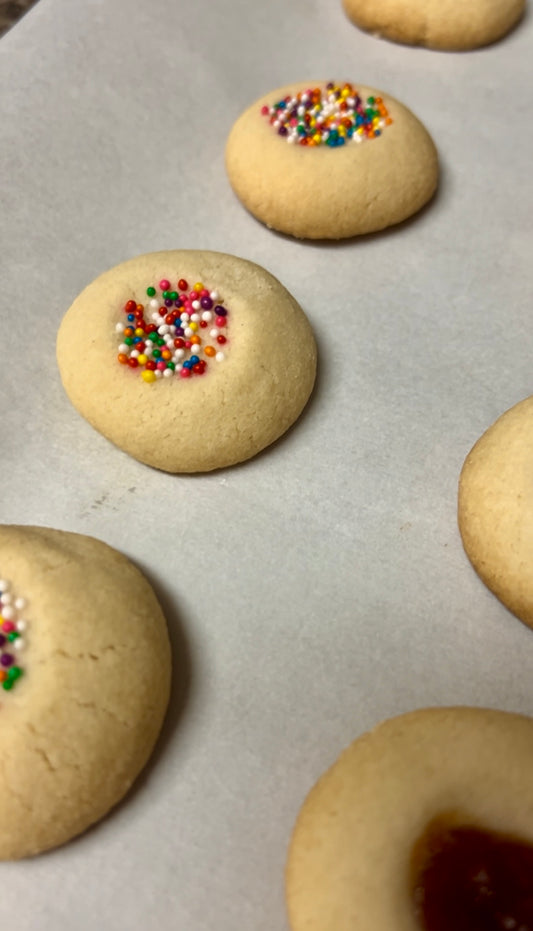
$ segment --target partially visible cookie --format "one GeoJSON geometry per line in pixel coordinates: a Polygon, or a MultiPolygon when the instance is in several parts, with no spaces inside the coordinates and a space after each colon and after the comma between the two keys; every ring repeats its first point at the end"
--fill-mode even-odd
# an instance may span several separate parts
{"type": "Polygon", "coordinates": [[[484,582],[509,610],[527,624],[533,626],[533,396],[516,405],[501,416],[477,442],[465,460],[459,482],[458,518],[463,544],[470,561],[484,582]]]}
{"type": "Polygon", "coordinates": [[[286,874],[287,901],[292,931],[475,931],[533,928],[533,719],[516,714],[473,708],[424,709],[386,721],[351,744],[311,790],[299,814],[292,836],[286,874]]]}
{"type": "Polygon", "coordinates": [[[426,129],[406,107],[382,91],[348,83],[321,82],[317,84],[302,83],[285,86],[262,97],[243,113],[232,128],[226,147],[226,168],[233,189],[246,208],[267,226],[299,238],[339,239],[376,231],[400,222],[418,211],[433,196],[438,180],[438,163],[436,149],[426,129]]]}
{"type": "Polygon", "coordinates": [[[124,796],[149,757],[161,727],[170,694],[170,649],[164,616],[152,589],[140,572],[125,556],[101,542],[87,536],[36,527],[0,526],[0,860],[28,857],[67,841],[101,818],[124,796]]]}
{"type": "Polygon", "coordinates": [[[522,16],[525,6],[525,0],[343,0],[345,10],[349,18],[360,28],[397,42],[445,50],[466,50],[487,45],[501,38],[513,28],[522,16]]]}
{"type": "Polygon", "coordinates": [[[227,254],[194,251],[171,251],[142,255],[114,267],[92,282],[77,298],[64,317],[57,337],[57,357],[63,385],[74,406],[103,435],[141,462],[169,472],[199,472],[224,467],[248,459],[279,438],[300,415],[312,391],[316,372],[316,345],[308,320],[299,305],[278,280],[258,265],[227,254]]]}

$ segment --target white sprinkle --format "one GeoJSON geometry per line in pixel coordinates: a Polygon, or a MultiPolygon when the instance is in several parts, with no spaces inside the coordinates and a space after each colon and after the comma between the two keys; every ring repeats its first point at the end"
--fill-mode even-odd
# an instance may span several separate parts
{"type": "Polygon", "coordinates": [[[162,324],[158,329],[158,333],[163,336],[168,333],[170,329],[168,325],[166,324],[162,324]]]}
{"type": "Polygon", "coordinates": [[[19,632],[23,632],[26,628],[27,626],[27,622],[23,619],[22,619],[18,621],[17,620],[16,627],[19,632]]]}
{"type": "Polygon", "coordinates": [[[154,373],[156,377],[156,379],[160,379],[162,377],[163,373],[161,370],[157,369],[156,369],[154,373]]]}
{"type": "Polygon", "coordinates": [[[2,597],[2,601],[4,605],[11,604],[12,600],[12,594],[8,592],[5,592],[2,597]]]}
{"type": "Polygon", "coordinates": [[[2,608],[2,617],[6,620],[12,620],[15,616],[15,611],[10,605],[6,605],[6,606],[2,608]]]}
{"type": "Polygon", "coordinates": [[[219,297],[219,293],[217,290],[213,290],[215,291],[210,292],[210,298],[214,301],[218,301],[219,297]]]}
{"type": "Polygon", "coordinates": [[[117,323],[115,328],[117,333],[121,333],[123,332],[125,328],[124,324],[120,323],[117,323]]]}
{"type": "Polygon", "coordinates": [[[167,378],[172,377],[173,373],[174,374],[172,370],[167,368],[163,372],[163,377],[167,378]]]}
{"type": "Polygon", "coordinates": [[[212,320],[213,314],[208,310],[202,313],[201,318],[203,321],[208,322],[212,320]]]}
{"type": "Polygon", "coordinates": [[[212,330],[211,328],[209,335],[214,338],[218,336],[219,334],[219,329],[215,328],[213,328],[212,330]]]}
{"type": "Polygon", "coordinates": [[[150,300],[149,305],[153,310],[157,310],[159,307],[159,301],[154,298],[150,300]]]}
{"type": "Polygon", "coordinates": [[[194,329],[193,331],[190,327],[186,327],[184,330],[184,336],[188,338],[194,335],[194,329]]]}
{"type": "Polygon", "coordinates": [[[190,320],[194,322],[198,322],[200,319],[200,315],[197,313],[195,313],[191,315],[190,320]]]}
{"type": "Polygon", "coordinates": [[[180,362],[179,364],[176,365],[175,371],[178,372],[182,370],[183,366],[180,362]]]}
{"type": "Polygon", "coordinates": [[[215,358],[217,362],[220,362],[224,360],[225,358],[225,356],[223,352],[220,351],[216,353],[215,358]]]}
{"type": "Polygon", "coordinates": [[[201,304],[200,301],[196,300],[192,302],[192,306],[193,310],[197,311],[198,310],[201,308],[201,304]]]}
{"type": "Polygon", "coordinates": [[[0,579],[0,592],[7,592],[10,587],[10,583],[6,580],[0,579]]]}
{"type": "Polygon", "coordinates": [[[178,361],[182,359],[183,358],[185,354],[185,350],[183,349],[177,349],[175,353],[174,354],[173,359],[174,361],[178,361]]]}
{"type": "Polygon", "coordinates": [[[185,323],[189,321],[190,318],[188,313],[187,312],[183,312],[180,317],[181,321],[185,323]]]}
{"type": "Polygon", "coordinates": [[[133,358],[137,358],[140,354],[138,350],[132,350],[131,354],[130,352],[130,357],[133,358]]]}
{"type": "Polygon", "coordinates": [[[12,644],[15,650],[19,651],[24,649],[25,645],[25,641],[21,638],[19,637],[14,640],[12,644]]]}

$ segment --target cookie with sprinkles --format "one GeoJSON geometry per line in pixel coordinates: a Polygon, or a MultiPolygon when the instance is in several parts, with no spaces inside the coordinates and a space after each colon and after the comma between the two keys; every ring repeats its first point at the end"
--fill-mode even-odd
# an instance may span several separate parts
{"type": "Polygon", "coordinates": [[[295,300],[277,280],[260,266],[227,254],[177,250],[136,257],[101,275],[81,293],[64,317],[57,338],[57,358],[65,391],[76,408],[99,432],[138,460],[168,472],[199,472],[224,467],[248,459],[280,437],[299,416],[311,393],[316,373],[316,346],[309,322],[295,300]]]}
{"type": "Polygon", "coordinates": [[[0,772],[0,860],[27,857],[64,843],[105,815],[125,794],[148,759],[161,727],[168,701],[170,684],[170,649],[165,620],[153,590],[137,568],[122,554],[94,538],[45,528],[0,526],[1,614],[0,683],[0,752],[3,760],[0,772]]]}
{"type": "Polygon", "coordinates": [[[9,579],[0,579],[0,683],[4,692],[10,692],[17,684],[24,671],[22,660],[23,652],[26,646],[26,635],[28,624],[25,618],[26,600],[14,591],[9,579]]]}
{"type": "Polygon", "coordinates": [[[256,102],[243,113],[232,128],[226,146],[226,168],[231,185],[244,206],[258,219],[271,228],[301,238],[339,239],[376,231],[400,222],[418,211],[432,196],[438,184],[438,161],[435,147],[426,129],[406,107],[384,92],[348,82],[330,82],[292,84],[271,92],[256,102]]]}
{"type": "Polygon", "coordinates": [[[350,20],[362,29],[393,41],[435,49],[460,51],[472,49],[490,44],[505,36],[519,21],[524,11],[526,0],[460,0],[363,0],[343,0],[344,9],[350,20]]]}

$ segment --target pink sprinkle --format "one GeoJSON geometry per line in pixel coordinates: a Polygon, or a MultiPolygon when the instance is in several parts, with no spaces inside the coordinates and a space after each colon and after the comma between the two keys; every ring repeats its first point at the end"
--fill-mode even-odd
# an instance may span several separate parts
{"type": "Polygon", "coordinates": [[[2,624],[2,629],[5,633],[9,633],[14,631],[15,629],[15,625],[13,622],[9,621],[4,621],[2,624]]]}
{"type": "Polygon", "coordinates": [[[166,363],[163,361],[158,361],[156,367],[157,369],[162,371],[166,369],[166,363]]]}
{"type": "Polygon", "coordinates": [[[200,293],[200,298],[205,297],[209,297],[209,292],[208,290],[204,288],[200,293]]]}
{"type": "Polygon", "coordinates": [[[187,368],[182,368],[180,372],[180,376],[183,378],[187,378],[190,377],[190,370],[187,368]]]}
{"type": "Polygon", "coordinates": [[[216,326],[218,327],[222,327],[226,325],[226,317],[221,317],[221,316],[216,318],[216,326]]]}
{"type": "Polygon", "coordinates": [[[261,108],[261,111],[262,115],[267,115],[269,112],[269,107],[265,105],[264,104],[261,108]]]}
{"type": "Polygon", "coordinates": [[[185,340],[185,347],[187,348],[191,348],[192,344],[190,340],[185,340]]]}
{"type": "Polygon", "coordinates": [[[167,279],[163,279],[159,282],[159,286],[162,291],[167,290],[170,288],[170,283],[167,279]]]}

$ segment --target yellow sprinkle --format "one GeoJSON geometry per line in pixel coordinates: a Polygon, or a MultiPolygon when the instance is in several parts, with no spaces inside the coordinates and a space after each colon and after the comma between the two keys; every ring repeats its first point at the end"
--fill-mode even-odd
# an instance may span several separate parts
{"type": "Polygon", "coordinates": [[[140,354],[138,357],[138,361],[140,365],[144,365],[148,361],[148,357],[144,354],[140,354]]]}
{"type": "Polygon", "coordinates": [[[198,324],[194,321],[189,321],[189,326],[191,330],[196,331],[198,328],[198,324]]]}
{"type": "Polygon", "coordinates": [[[154,371],[148,370],[144,370],[141,374],[142,379],[146,382],[149,383],[153,382],[156,380],[156,376],[154,371]]]}
{"type": "Polygon", "coordinates": [[[144,330],[141,328],[136,328],[134,332],[135,334],[135,336],[143,336],[144,334],[144,330]]]}
{"type": "Polygon", "coordinates": [[[203,290],[204,290],[204,286],[201,282],[197,282],[194,286],[193,289],[194,291],[199,292],[203,290]]]}

